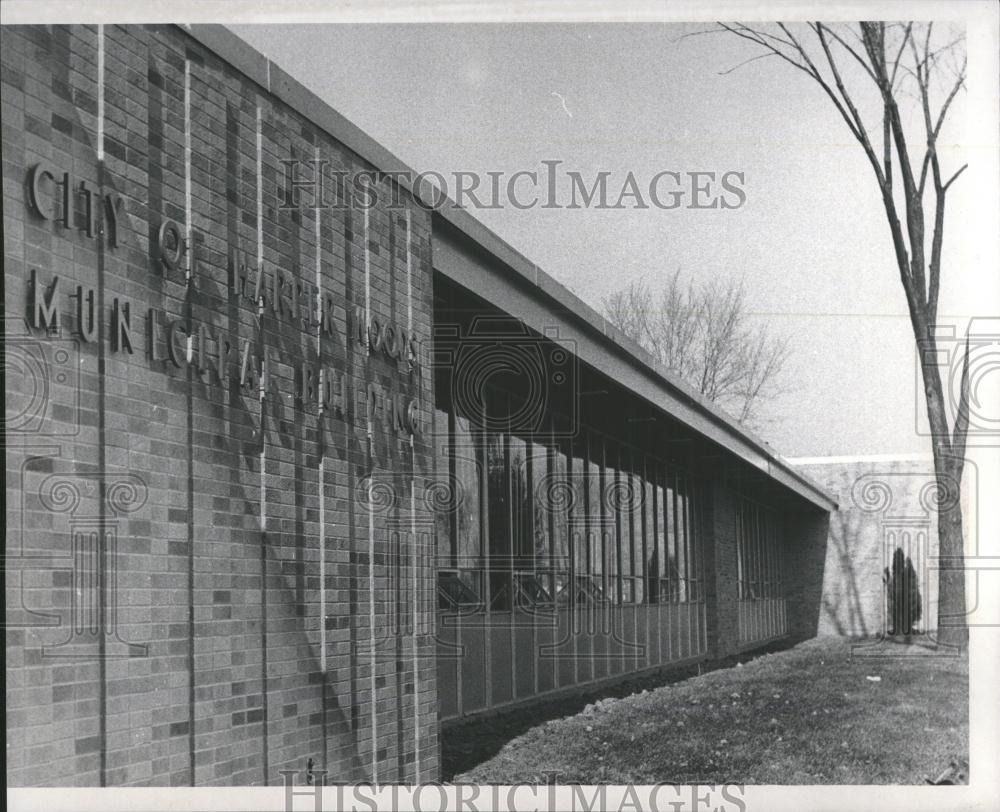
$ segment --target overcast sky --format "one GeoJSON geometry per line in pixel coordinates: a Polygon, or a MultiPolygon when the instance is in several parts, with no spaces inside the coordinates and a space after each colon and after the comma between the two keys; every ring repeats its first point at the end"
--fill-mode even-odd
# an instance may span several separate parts
{"type": "MultiPolygon", "coordinates": [[[[776,332],[791,337],[792,355],[784,380],[789,392],[766,406],[761,434],[782,454],[793,456],[930,452],[928,441],[914,429],[922,401],[910,328],[884,216],[869,165],[831,104],[807,78],[779,60],[761,60],[724,74],[755,53],[752,46],[728,35],[680,38],[690,27],[660,24],[406,25],[230,26],[416,171],[469,172],[540,170],[542,160],[555,160],[587,177],[603,169],[622,179],[629,170],[646,180],[659,171],[743,171],[746,204],[736,210],[554,210],[505,208],[473,212],[482,222],[593,306],[616,287],[641,277],[652,283],[677,268],[702,280],[718,277],[746,279],[752,311],[776,332]]],[[[978,305],[962,279],[967,262],[970,172],[954,185],[950,200],[939,320],[955,320],[961,330],[978,305]]],[[[958,101],[951,140],[964,132],[965,105],[958,101]]]]}

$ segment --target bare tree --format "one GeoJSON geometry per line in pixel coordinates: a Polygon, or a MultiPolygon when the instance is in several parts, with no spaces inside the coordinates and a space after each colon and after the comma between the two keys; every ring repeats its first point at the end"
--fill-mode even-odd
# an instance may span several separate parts
{"type": "Polygon", "coordinates": [[[615,326],[650,352],[673,373],[744,423],[753,423],[758,417],[756,409],[762,399],[778,394],[780,373],[788,357],[788,342],[770,334],[765,325],[749,325],[743,282],[713,282],[699,288],[689,281],[685,286],[678,271],[666,278],[662,288],[655,290],[642,279],[602,299],[606,318],[615,326]]]}
{"type": "Polygon", "coordinates": [[[713,30],[727,32],[757,45],[762,51],[755,59],[775,56],[809,78],[829,99],[864,152],[873,173],[889,227],[898,272],[917,345],[931,435],[937,487],[940,570],[938,620],[938,641],[963,647],[967,641],[964,568],[964,542],[960,498],[969,415],[968,340],[965,347],[960,393],[951,426],[937,355],[936,327],[947,193],[967,165],[943,171],[938,145],[948,112],[967,78],[964,32],[933,24],[869,22],[836,25],[815,22],[802,25],[721,23],[713,30]]]}

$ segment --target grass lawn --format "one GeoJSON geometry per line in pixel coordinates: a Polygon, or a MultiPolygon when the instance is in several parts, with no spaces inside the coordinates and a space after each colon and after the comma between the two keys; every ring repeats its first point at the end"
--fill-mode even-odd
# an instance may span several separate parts
{"type": "MultiPolygon", "coordinates": [[[[512,740],[488,760],[452,780],[484,784],[545,783],[544,772],[558,772],[558,783],[847,784],[917,784],[947,768],[952,757],[968,764],[968,669],[966,656],[936,656],[924,649],[909,646],[910,656],[851,656],[851,643],[841,639],[812,640],[785,651],[764,655],[736,667],[715,671],[619,699],[604,700],[587,707],[583,713],[541,723],[512,740]]],[[[881,644],[883,650],[903,654],[903,645],[881,644]]]]}

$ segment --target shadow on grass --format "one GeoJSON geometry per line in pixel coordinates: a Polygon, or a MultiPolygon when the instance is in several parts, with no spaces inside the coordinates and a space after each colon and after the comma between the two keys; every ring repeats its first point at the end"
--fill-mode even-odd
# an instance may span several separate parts
{"type": "Polygon", "coordinates": [[[560,703],[482,722],[463,729],[470,762],[486,753],[486,760],[460,774],[450,768],[449,779],[484,784],[545,783],[557,775],[560,783],[611,784],[751,784],[774,785],[833,784],[955,784],[968,779],[968,658],[903,641],[873,641],[871,656],[853,657],[852,647],[862,641],[824,636],[771,652],[756,651],[741,668],[718,668],[684,681],[696,668],[624,687],[616,694],[638,687],[640,693],[577,712],[588,697],[578,696],[574,705],[560,703]],[[566,710],[564,718],[546,718],[566,710]]]}
{"type": "Polygon", "coordinates": [[[683,681],[695,676],[745,663],[763,655],[792,648],[797,641],[785,639],[741,654],[679,667],[668,667],[656,672],[624,680],[610,685],[598,686],[555,698],[543,698],[530,704],[444,724],[440,732],[440,741],[442,765],[442,780],[447,782],[495,756],[505,744],[536,726],[551,720],[578,714],[589,704],[605,698],[622,698],[640,692],[683,681]]]}

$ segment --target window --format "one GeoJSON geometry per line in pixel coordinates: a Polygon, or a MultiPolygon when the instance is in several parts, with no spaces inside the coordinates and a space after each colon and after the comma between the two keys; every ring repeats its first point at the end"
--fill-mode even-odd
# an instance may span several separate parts
{"type": "Polygon", "coordinates": [[[623,513],[622,509],[620,488],[622,484],[618,467],[617,450],[611,442],[601,443],[604,447],[604,458],[601,507],[602,511],[601,534],[604,550],[606,581],[605,589],[609,602],[618,603],[621,599],[619,576],[621,560],[621,542],[623,513]]]}
{"type": "Polygon", "coordinates": [[[677,601],[679,594],[679,578],[676,521],[676,505],[674,488],[668,470],[661,463],[658,467],[659,484],[662,490],[662,520],[664,524],[664,537],[665,555],[661,572],[661,596],[668,601],[677,601]]]}
{"type": "MultiPolygon", "coordinates": [[[[474,597],[494,612],[547,604],[591,604],[602,600],[621,604],[693,601],[703,597],[700,507],[694,478],[660,458],[627,444],[611,432],[630,428],[615,424],[615,408],[597,411],[608,434],[574,424],[555,410],[529,432],[511,424],[512,414],[528,414],[522,396],[490,384],[486,387],[482,414],[466,414],[459,404],[450,404],[450,381],[440,375],[435,379],[439,401],[433,415],[435,470],[444,497],[434,515],[439,576],[439,605],[451,608],[470,605],[474,597]]],[[[774,536],[770,523],[748,511],[740,519],[741,547],[739,565],[741,594],[758,595],[777,590],[776,555],[760,538],[774,536]]],[[[658,447],[657,437],[646,448],[658,447]]]]}
{"type": "Polygon", "coordinates": [[[641,482],[631,469],[632,455],[628,448],[619,449],[616,496],[613,502],[617,509],[618,550],[622,603],[633,603],[641,599],[642,590],[641,583],[637,585],[635,576],[641,568],[641,552],[642,546],[641,529],[641,482]],[[638,545],[639,555],[634,554],[638,545]]]}
{"type": "Polygon", "coordinates": [[[510,610],[512,603],[512,566],[513,556],[510,520],[509,466],[505,432],[489,430],[485,434],[485,444],[489,557],[490,588],[489,607],[495,610],[510,610]]]}
{"type": "Polygon", "coordinates": [[[456,553],[455,565],[460,578],[478,595],[483,595],[482,571],[484,563],[482,544],[482,478],[484,470],[482,435],[465,416],[455,415],[451,445],[455,496],[454,534],[456,553]]]}
{"type": "Polygon", "coordinates": [[[464,607],[479,607],[481,598],[460,577],[459,573],[448,570],[438,571],[438,609],[454,610],[464,607]]]}
{"type": "Polygon", "coordinates": [[[533,504],[528,486],[529,461],[528,456],[529,445],[522,437],[510,433],[508,443],[509,502],[511,515],[510,525],[512,536],[511,542],[514,559],[513,565],[516,570],[533,570],[534,562],[533,552],[532,521],[533,504]]]}
{"type": "Polygon", "coordinates": [[[781,566],[779,526],[772,510],[742,497],[738,503],[737,520],[737,539],[738,593],[741,600],[755,600],[783,597],[781,566]]]}
{"type": "Polygon", "coordinates": [[[518,571],[515,576],[516,590],[516,605],[520,608],[526,610],[532,610],[540,606],[551,604],[553,597],[547,586],[547,578],[528,571],[518,571]]]}
{"type": "Polygon", "coordinates": [[[453,567],[455,563],[454,558],[452,521],[453,521],[453,489],[454,482],[450,465],[451,450],[448,413],[440,409],[435,409],[433,415],[433,439],[434,443],[435,475],[433,485],[439,494],[443,493],[445,497],[434,500],[435,545],[438,562],[438,567],[453,567]]]}
{"type": "Polygon", "coordinates": [[[603,449],[600,440],[594,432],[588,432],[589,450],[586,466],[587,522],[587,534],[590,557],[590,574],[595,589],[600,595],[605,595],[604,574],[604,533],[601,488],[601,461],[603,457],[603,449]]]}
{"type": "Polygon", "coordinates": [[[706,596],[706,578],[704,562],[704,541],[705,537],[704,524],[703,499],[704,490],[701,483],[693,484],[691,489],[692,521],[692,528],[691,533],[693,541],[694,571],[694,577],[696,581],[695,594],[695,600],[704,600],[706,596]]]}
{"type": "Polygon", "coordinates": [[[632,588],[631,602],[642,603],[645,599],[645,579],[644,572],[645,552],[645,544],[643,520],[645,489],[642,478],[633,466],[638,458],[634,454],[631,458],[633,465],[629,469],[630,496],[629,525],[631,541],[629,548],[630,572],[632,588]]]}
{"type": "Polygon", "coordinates": [[[685,521],[688,555],[687,581],[688,585],[688,599],[694,601],[699,599],[700,576],[699,567],[699,543],[696,535],[697,521],[697,512],[694,489],[691,478],[687,478],[684,482],[685,512],[685,521]]]}
{"type": "Polygon", "coordinates": [[[674,478],[674,499],[675,511],[674,515],[676,531],[677,547],[677,601],[684,602],[689,599],[688,590],[688,577],[689,561],[686,494],[683,489],[683,478],[674,478]]]}
{"type": "Polygon", "coordinates": [[[454,609],[481,604],[484,587],[482,576],[483,563],[481,542],[482,490],[482,447],[477,430],[467,417],[451,414],[439,404],[433,414],[433,435],[435,464],[433,485],[435,491],[433,500],[438,574],[438,604],[440,609],[454,609]]]}
{"type": "Polygon", "coordinates": [[[658,555],[657,512],[655,485],[654,479],[655,475],[654,462],[647,455],[644,459],[643,483],[644,491],[644,527],[647,593],[649,603],[657,603],[659,596],[659,577],[660,559],[658,555]]]}
{"type": "Polygon", "coordinates": [[[531,513],[533,572],[546,594],[548,601],[554,593],[554,578],[552,535],[555,519],[553,507],[545,492],[553,484],[549,472],[551,458],[555,453],[544,443],[548,438],[544,435],[536,435],[530,445],[528,487],[529,502],[531,513]]]}
{"type": "Polygon", "coordinates": [[[568,587],[572,568],[570,541],[569,513],[574,496],[568,467],[570,455],[568,442],[559,442],[551,451],[550,479],[545,494],[547,506],[551,513],[554,592],[564,601],[568,601],[572,590],[568,587]]]}
{"type": "MultiPolygon", "coordinates": [[[[585,436],[572,440],[572,461],[570,473],[570,479],[573,485],[574,497],[570,517],[570,522],[573,562],[573,590],[570,597],[574,599],[580,596],[578,586],[581,581],[588,578],[590,574],[590,549],[587,516],[586,444],[585,436]]],[[[582,594],[590,594],[588,589],[582,594]]]]}
{"type": "Polygon", "coordinates": [[[665,475],[664,466],[660,463],[654,463],[656,487],[657,521],[657,537],[659,569],[659,602],[667,602],[673,599],[672,577],[671,573],[675,571],[674,535],[672,521],[672,492],[665,487],[665,475]]]}

